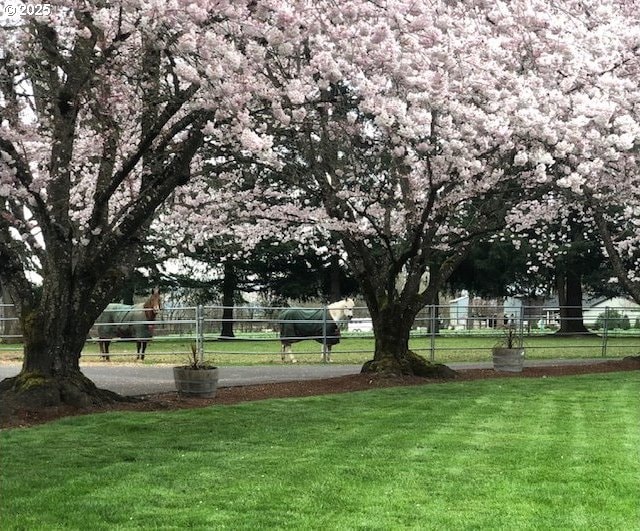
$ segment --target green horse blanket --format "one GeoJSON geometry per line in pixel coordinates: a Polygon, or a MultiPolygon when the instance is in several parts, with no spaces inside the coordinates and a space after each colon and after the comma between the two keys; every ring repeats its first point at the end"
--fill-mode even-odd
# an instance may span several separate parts
{"type": "Polygon", "coordinates": [[[323,338],[326,337],[326,345],[334,345],[340,342],[340,332],[337,324],[332,318],[328,310],[322,309],[306,309],[292,308],[282,311],[279,318],[280,322],[280,338],[282,343],[288,344],[306,339],[312,339],[320,343],[324,343],[323,338]]]}
{"type": "Polygon", "coordinates": [[[148,324],[140,321],[148,321],[144,306],[144,304],[130,305],[113,303],[108,305],[104,312],[99,316],[96,322],[98,334],[100,339],[124,338],[147,339],[153,338],[152,327],[148,324]]]}

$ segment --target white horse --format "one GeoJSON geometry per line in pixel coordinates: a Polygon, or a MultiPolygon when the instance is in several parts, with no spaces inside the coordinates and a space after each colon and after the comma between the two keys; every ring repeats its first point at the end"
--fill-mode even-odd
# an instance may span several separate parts
{"type": "Polygon", "coordinates": [[[326,306],[326,310],[292,308],[284,310],[280,315],[280,325],[281,353],[282,361],[285,362],[287,355],[292,363],[298,362],[293,355],[291,347],[292,343],[308,339],[312,339],[323,344],[322,361],[331,362],[331,347],[340,341],[339,324],[350,320],[353,316],[354,301],[350,297],[326,306]]]}

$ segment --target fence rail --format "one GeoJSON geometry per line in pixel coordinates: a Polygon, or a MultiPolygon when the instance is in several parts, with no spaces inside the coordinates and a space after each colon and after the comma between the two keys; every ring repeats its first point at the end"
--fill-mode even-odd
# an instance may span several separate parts
{"type": "MultiPolygon", "coordinates": [[[[560,319],[560,308],[520,307],[501,307],[499,312],[491,306],[452,310],[450,306],[427,306],[418,315],[411,330],[410,347],[433,361],[472,361],[482,357],[501,340],[506,329],[516,330],[519,341],[523,342],[530,357],[617,357],[638,353],[640,349],[640,308],[609,307],[585,311],[583,319],[573,318],[560,319]],[[560,324],[569,325],[584,322],[585,328],[557,341],[560,324]]],[[[163,309],[155,321],[136,321],[129,324],[153,327],[153,340],[145,354],[155,356],[186,355],[194,348],[202,360],[205,356],[266,354],[275,356],[280,352],[279,317],[282,307],[234,307],[232,318],[223,317],[225,308],[221,306],[189,306],[163,309]],[[221,337],[224,323],[233,323],[233,336],[221,337]]],[[[356,307],[351,322],[340,323],[340,344],[333,348],[334,360],[340,361],[340,354],[370,356],[373,351],[373,325],[366,307],[356,307]]],[[[0,308],[0,356],[5,352],[19,353],[22,339],[19,328],[19,322],[11,305],[3,304],[0,308]]],[[[148,337],[115,339],[109,356],[130,356],[136,354],[128,343],[148,337]]],[[[96,344],[99,340],[95,325],[91,331],[82,355],[88,358],[101,356],[96,344]]],[[[313,337],[322,344],[332,337],[326,334],[313,337]]],[[[326,310],[322,307],[305,309],[326,310]]]]}

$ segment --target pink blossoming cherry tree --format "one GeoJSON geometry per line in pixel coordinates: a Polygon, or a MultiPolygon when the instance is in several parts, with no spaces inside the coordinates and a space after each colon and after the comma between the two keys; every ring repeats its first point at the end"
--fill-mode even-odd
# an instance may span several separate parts
{"type": "Polygon", "coordinates": [[[51,2],[50,14],[2,22],[0,68],[2,116],[0,134],[0,278],[19,307],[24,333],[24,364],[19,377],[2,382],[2,391],[32,403],[46,405],[66,402],[80,405],[115,398],[112,394],[99,390],[79,371],[79,357],[89,329],[138,260],[149,227],[159,206],[180,186],[185,186],[202,165],[198,153],[207,137],[229,140],[209,143],[210,151],[232,149],[243,113],[258,105],[255,67],[260,65],[243,53],[242,37],[251,31],[248,6],[234,2],[162,1],[89,3],[81,1],[51,2]],[[40,287],[33,281],[35,273],[43,279],[40,287]]]}
{"type": "Polygon", "coordinates": [[[0,278],[20,307],[25,339],[24,368],[18,377],[0,384],[4,396],[39,404],[99,402],[116,398],[87,381],[79,369],[80,353],[89,328],[137,262],[152,223],[172,237],[203,239],[226,232],[250,249],[261,238],[276,234],[312,242],[317,230],[338,238],[372,313],[376,338],[374,357],[367,370],[398,373],[440,372],[408,350],[409,330],[418,311],[431,299],[474,241],[549,206],[541,198],[563,193],[591,208],[612,257],[636,247],[637,230],[620,216],[621,191],[637,211],[637,173],[639,28],[636,2],[459,1],[249,1],[127,0],[99,5],[66,0],[53,2],[50,15],[2,22],[0,68],[2,119],[0,131],[0,278]],[[43,279],[40,288],[32,281],[35,272],[43,279]]]}
{"type": "MultiPolygon", "coordinates": [[[[374,358],[365,370],[399,373],[441,373],[408,351],[409,331],[419,310],[435,298],[440,287],[476,241],[507,227],[518,230],[537,224],[545,232],[557,222],[558,204],[573,204],[586,215],[585,222],[594,228],[598,210],[608,217],[619,211],[620,201],[613,187],[629,187],[625,174],[636,161],[638,85],[634,81],[638,63],[637,13],[623,2],[557,4],[542,2],[449,2],[395,2],[382,5],[357,2],[324,5],[320,12],[300,2],[295,9],[268,11],[269,30],[259,48],[265,67],[265,80],[271,114],[249,116],[242,140],[244,149],[254,153],[267,146],[278,155],[279,165],[260,164],[228,178],[239,187],[227,189],[224,214],[201,193],[201,221],[221,215],[237,221],[227,228],[248,243],[270,230],[296,232],[299,238],[312,238],[315,231],[324,230],[340,241],[372,315],[376,340],[374,358]],[[591,200],[594,190],[598,195],[597,210],[591,200]]],[[[628,230],[628,223],[615,226],[628,230]]]]}

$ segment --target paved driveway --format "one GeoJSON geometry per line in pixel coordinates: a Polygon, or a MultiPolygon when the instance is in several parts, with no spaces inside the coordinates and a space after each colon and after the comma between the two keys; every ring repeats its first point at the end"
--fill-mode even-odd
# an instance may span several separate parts
{"type": "MultiPolygon", "coordinates": [[[[105,388],[124,395],[138,395],[171,391],[175,391],[172,366],[131,364],[103,364],[80,365],[82,372],[101,388],[105,388]]],[[[357,373],[361,370],[361,365],[340,365],[328,364],[323,365],[228,366],[220,368],[219,387],[226,387],[266,383],[327,378],[357,373]]],[[[18,374],[22,365],[16,363],[1,363],[0,368],[0,380],[18,374]]]]}
{"type": "MultiPolygon", "coordinates": [[[[101,388],[105,388],[124,395],[139,395],[153,393],[175,391],[172,366],[154,365],[91,363],[81,366],[83,373],[101,388]]],[[[319,364],[314,365],[290,364],[284,365],[241,366],[225,366],[220,368],[219,386],[223,387],[327,378],[359,373],[362,365],[319,364]]],[[[525,360],[525,366],[590,363],[606,361],[605,358],[579,360],[525,360]]],[[[0,380],[18,374],[20,370],[21,363],[0,363],[0,380]]],[[[475,368],[492,368],[492,362],[454,363],[448,364],[452,369],[475,368]]]]}

